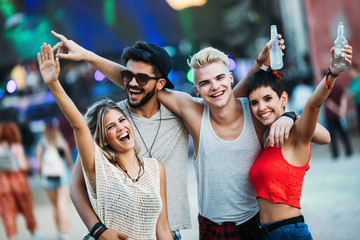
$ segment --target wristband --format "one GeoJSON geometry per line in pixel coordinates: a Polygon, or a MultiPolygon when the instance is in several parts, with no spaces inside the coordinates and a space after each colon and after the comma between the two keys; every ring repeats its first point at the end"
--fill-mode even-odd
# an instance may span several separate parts
{"type": "Polygon", "coordinates": [[[330,75],[334,78],[336,78],[340,75],[332,73],[330,69],[330,68],[329,66],[328,71],[325,75],[328,77],[330,75]]]}
{"type": "Polygon", "coordinates": [[[97,240],[99,238],[103,232],[107,230],[107,229],[103,224],[101,227],[96,233],[93,237],[97,240]]]}
{"type": "Polygon", "coordinates": [[[90,231],[90,234],[92,237],[94,233],[99,227],[104,226],[101,222],[97,222],[92,228],[90,231]]]}
{"type": "Polygon", "coordinates": [[[281,117],[284,116],[291,118],[294,122],[296,121],[298,117],[297,118],[297,114],[293,111],[289,112],[285,112],[285,113],[281,115],[281,117]]]}
{"type": "Polygon", "coordinates": [[[283,78],[283,74],[282,74],[279,72],[274,70],[269,66],[266,65],[262,63],[257,59],[256,58],[256,62],[257,62],[259,67],[261,70],[270,72],[276,76],[277,77],[281,79],[283,78]]]}
{"type": "Polygon", "coordinates": [[[266,65],[262,63],[257,59],[256,60],[257,64],[258,63],[259,68],[265,71],[268,71],[269,70],[269,66],[266,65]]]}
{"type": "Polygon", "coordinates": [[[331,72],[330,68],[329,66],[328,71],[325,75],[326,77],[326,87],[330,92],[332,89],[332,88],[329,76],[330,75],[334,78],[336,78],[340,75],[335,74],[331,72]]]}

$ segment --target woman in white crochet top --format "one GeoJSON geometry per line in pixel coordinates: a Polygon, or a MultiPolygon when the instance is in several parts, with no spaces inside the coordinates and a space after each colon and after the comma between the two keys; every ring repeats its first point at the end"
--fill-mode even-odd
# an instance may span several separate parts
{"type": "MultiPolygon", "coordinates": [[[[148,158],[140,159],[137,155],[135,149],[135,140],[131,125],[120,108],[113,101],[106,99],[100,101],[91,106],[85,115],[86,121],[70,98],[66,93],[58,80],[60,69],[59,58],[55,59],[50,45],[44,43],[38,56],[38,60],[42,77],[52,93],[58,105],[73,128],[91,203],[101,222],[94,225],[90,235],[96,239],[106,230],[114,229],[124,234],[130,239],[172,239],[167,213],[165,169],[162,163],[157,160],[148,158]]],[[[124,239],[117,235],[115,239],[124,239]]]]}

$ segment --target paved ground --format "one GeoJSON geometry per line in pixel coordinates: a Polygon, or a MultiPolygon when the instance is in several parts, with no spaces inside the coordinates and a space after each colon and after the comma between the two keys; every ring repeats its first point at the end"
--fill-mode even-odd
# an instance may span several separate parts
{"type": "MultiPolygon", "coordinates": [[[[342,156],[336,161],[331,160],[329,152],[329,146],[313,146],[313,154],[310,165],[311,167],[305,177],[302,199],[302,211],[315,240],[355,240],[360,238],[357,230],[360,224],[360,136],[352,137],[352,141],[355,153],[352,157],[348,159],[342,156]]],[[[46,240],[56,240],[55,227],[52,216],[52,210],[44,192],[41,188],[38,177],[30,180],[33,190],[35,206],[35,212],[40,231],[43,232],[46,240]]],[[[197,239],[197,207],[196,180],[194,174],[194,170],[191,162],[189,162],[189,192],[191,208],[192,222],[192,229],[182,231],[183,240],[188,240],[197,239]]],[[[86,229],[76,212],[74,207],[70,204],[71,220],[71,236],[73,240],[80,240],[86,229]]],[[[18,216],[18,225],[19,231],[18,240],[30,240],[31,238],[26,229],[24,219],[18,216]]],[[[0,226],[0,240],[5,240],[6,237],[2,223],[0,226]]]]}

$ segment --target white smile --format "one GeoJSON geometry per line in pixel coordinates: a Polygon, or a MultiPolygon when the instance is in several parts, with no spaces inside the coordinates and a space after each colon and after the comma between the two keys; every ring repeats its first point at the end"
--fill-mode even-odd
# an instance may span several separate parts
{"type": "Polygon", "coordinates": [[[126,132],[124,133],[119,136],[119,140],[122,141],[129,139],[129,137],[130,137],[128,132],[126,132]]]}
{"type": "Polygon", "coordinates": [[[131,89],[129,90],[131,94],[139,94],[143,91],[137,90],[133,90],[131,89]]]}
{"type": "Polygon", "coordinates": [[[221,92],[216,93],[210,96],[213,98],[223,95],[225,91],[221,91],[221,92]]]}
{"type": "Polygon", "coordinates": [[[265,112],[267,113],[260,114],[261,119],[262,118],[265,118],[271,115],[272,112],[265,112]]]}

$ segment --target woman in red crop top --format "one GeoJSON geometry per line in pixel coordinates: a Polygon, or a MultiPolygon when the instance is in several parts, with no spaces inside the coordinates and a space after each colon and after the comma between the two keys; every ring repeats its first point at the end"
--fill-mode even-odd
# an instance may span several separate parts
{"type": "MultiPolygon", "coordinates": [[[[260,213],[260,222],[259,227],[263,239],[312,239],[311,234],[308,229],[300,212],[300,199],[303,180],[305,173],[309,168],[309,161],[311,153],[310,144],[316,126],[320,108],[330,93],[337,76],[344,70],[337,70],[334,66],[334,48],[332,48],[329,71],[322,80],[312,95],[308,100],[305,106],[301,116],[295,123],[293,128],[289,132],[288,140],[280,147],[273,147],[265,146],[264,150],[252,167],[250,171],[250,179],[256,189],[260,213]]],[[[269,126],[285,112],[285,106],[289,97],[284,90],[282,80],[273,74],[271,70],[266,71],[261,71],[252,75],[247,81],[245,89],[248,97],[253,115],[257,119],[265,126],[269,126]]],[[[351,65],[352,55],[352,46],[346,46],[342,51],[342,55],[349,67],[351,65]]]]}

